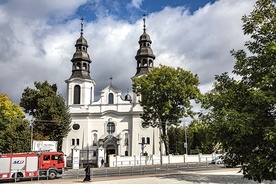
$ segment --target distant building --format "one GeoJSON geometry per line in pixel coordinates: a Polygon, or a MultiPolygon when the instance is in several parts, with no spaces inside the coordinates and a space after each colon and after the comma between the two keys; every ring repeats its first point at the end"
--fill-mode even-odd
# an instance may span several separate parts
{"type": "MultiPolygon", "coordinates": [[[[96,81],[90,77],[90,68],[91,60],[87,52],[88,44],[83,35],[83,24],[81,24],[81,33],[75,44],[76,50],[71,61],[72,63],[72,74],[70,78],[66,80],[67,86],[67,93],[68,97],[67,101],[72,120],[71,125],[71,130],[63,142],[62,148],[68,159],[72,159],[72,150],[80,150],[80,158],[82,162],[89,162],[95,163],[98,167],[102,157],[105,161],[107,166],[109,155],[130,156],[139,156],[143,152],[152,155],[160,155],[159,146],[159,133],[158,129],[150,127],[143,127],[140,116],[142,109],[138,102],[139,98],[134,94],[132,98],[129,93],[123,98],[121,90],[111,84],[102,89],[99,101],[94,101],[94,92],[96,81]]],[[[150,36],[146,33],[145,18],[143,33],[140,37],[139,42],[140,47],[135,58],[137,62],[137,72],[132,78],[147,74],[153,66],[155,57],[151,48],[151,41],[150,36]]]]}

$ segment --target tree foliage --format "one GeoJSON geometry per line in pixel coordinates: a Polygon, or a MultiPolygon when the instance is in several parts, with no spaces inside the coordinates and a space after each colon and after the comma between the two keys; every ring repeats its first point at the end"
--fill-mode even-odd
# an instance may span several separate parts
{"type": "Polygon", "coordinates": [[[206,94],[207,100],[205,104],[211,111],[208,115],[209,121],[216,133],[216,137],[227,151],[227,164],[231,166],[242,165],[241,169],[244,176],[246,178],[261,182],[263,180],[276,180],[276,122],[275,117],[276,109],[276,68],[275,64],[276,58],[276,12],[275,8],[276,4],[275,0],[258,0],[253,11],[247,16],[243,16],[243,28],[244,34],[250,35],[251,39],[244,44],[249,51],[240,50],[231,52],[236,60],[233,73],[241,77],[239,81],[229,77],[227,73],[217,76],[213,91],[206,94]]]}
{"type": "Polygon", "coordinates": [[[210,129],[208,124],[200,122],[201,121],[195,120],[194,119],[189,125],[187,129],[188,145],[188,149],[191,150],[195,150],[196,153],[209,154],[214,152],[215,151],[214,148],[217,143],[213,138],[213,130],[210,129]]]}
{"type": "Polygon", "coordinates": [[[194,120],[188,125],[190,126],[171,126],[167,129],[169,153],[172,154],[185,154],[186,150],[184,148],[184,142],[186,141],[186,137],[187,137],[188,149],[188,153],[191,154],[198,154],[196,153],[209,154],[215,152],[214,148],[217,143],[218,142],[215,142],[213,137],[213,133],[208,126],[208,124],[199,122],[198,120],[194,120]],[[186,131],[185,133],[185,129],[186,127],[186,131]]]}
{"type": "Polygon", "coordinates": [[[167,131],[168,139],[169,154],[174,154],[179,155],[177,154],[181,155],[185,154],[184,146],[185,138],[185,131],[183,127],[179,126],[170,126],[167,131]]]}
{"type": "Polygon", "coordinates": [[[10,101],[7,95],[3,94],[0,94],[0,152],[3,153],[19,152],[30,151],[30,130],[28,126],[28,121],[23,119],[26,117],[20,106],[10,101]]]}
{"type": "Polygon", "coordinates": [[[56,84],[51,85],[46,81],[42,83],[38,82],[33,83],[37,89],[32,89],[28,87],[23,92],[20,104],[24,109],[24,111],[35,118],[33,123],[34,137],[35,140],[47,140],[58,141],[59,150],[61,149],[61,145],[63,137],[67,135],[70,130],[70,124],[71,120],[68,108],[65,104],[63,97],[59,94],[57,94],[57,88],[56,84]]]}
{"type": "Polygon", "coordinates": [[[194,75],[190,72],[184,70],[180,68],[176,68],[165,66],[160,65],[159,67],[155,67],[146,75],[140,77],[133,80],[133,90],[137,95],[141,95],[141,99],[139,103],[143,109],[143,113],[141,117],[145,124],[160,128],[162,140],[164,141],[166,154],[168,154],[167,143],[166,127],[167,123],[176,125],[179,124],[179,119],[183,117],[191,116],[195,115],[192,110],[191,100],[200,98],[200,92],[198,88],[199,82],[197,75],[194,75]]]}

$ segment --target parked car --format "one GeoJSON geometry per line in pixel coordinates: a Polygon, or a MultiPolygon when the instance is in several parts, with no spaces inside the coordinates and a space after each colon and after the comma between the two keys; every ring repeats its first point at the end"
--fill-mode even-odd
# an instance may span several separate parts
{"type": "Polygon", "coordinates": [[[224,156],[217,156],[219,157],[215,157],[211,162],[213,164],[223,164],[224,162],[224,156]]]}

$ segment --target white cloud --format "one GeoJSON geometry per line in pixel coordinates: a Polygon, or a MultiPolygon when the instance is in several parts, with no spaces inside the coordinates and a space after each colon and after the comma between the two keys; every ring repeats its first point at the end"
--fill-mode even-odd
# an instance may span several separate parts
{"type": "Polygon", "coordinates": [[[60,20],[69,16],[75,13],[76,9],[81,5],[85,3],[88,0],[77,0],[79,1],[71,0],[58,0],[60,1],[52,0],[23,0],[25,1],[17,0],[10,0],[5,4],[3,4],[3,5],[8,13],[16,17],[20,17],[33,20],[36,19],[46,19],[44,18],[50,19],[48,23],[51,22],[55,22],[56,20],[60,20]]]}
{"type": "Polygon", "coordinates": [[[132,0],[130,4],[130,6],[134,7],[138,9],[141,9],[141,7],[143,0],[132,0]]]}
{"type": "MultiPolygon", "coordinates": [[[[65,22],[62,20],[74,15],[76,11],[85,1],[48,1],[27,0],[23,2],[19,0],[10,0],[4,4],[0,4],[0,79],[0,93],[7,93],[13,101],[18,103],[25,87],[33,87],[34,81],[46,81],[57,84],[60,92],[66,97],[66,85],[64,81],[71,76],[71,60],[75,49],[74,45],[80,34],[80,20],[70,19],[65,22]]],[[[147,27],[147,33],[151,36],[153,53],[156,55],[155,66],[162,64],[173,66],[178,66],[198,74],[201,82],[201,88],[204,93],[210,89],[215,75],[227,71],[231,71],[235,61],[228,52],[232,49],[240,49],[248,38],[243,35],[241,18],[242,14],[247,14],[252,10],[254,1],[248,0],[221,0],[206,6],[191,14],[183,7],[172,8],[166,7],[162,11],[149,14],[146,21],[147,27]]],[[[91,68],[91,77],[96,80],[96,94],[109,83],[109,77],[113,76],[113,84],[124,91],[131,90],[131,77],[136,73],[136,64],[135,57],[138,47],[138,40],[143,31],[143,24],[142,20],[132,23],[115,19],[111,16],[103,16],[92,22],[85,22],[84,29],[84,35],[89,45],[88,51],[92,61],[91,68]]],[[[142,0],[132,1],[133,5],[141,6],[142,0]]]]}

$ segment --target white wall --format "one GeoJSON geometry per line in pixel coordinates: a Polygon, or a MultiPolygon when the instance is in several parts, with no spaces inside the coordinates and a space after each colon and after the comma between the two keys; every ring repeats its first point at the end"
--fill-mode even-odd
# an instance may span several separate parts
{"type": "MultiPolygon", "coordinates": [[[[114,155],[110,155],[109,158],[109,167],[115,167],[130,166],[147,165],[153,165],[160,164],[160,156],[156,155],[142,156],[130,156],[126,157],[126,156],[123,157],[114,155]]],[[[179,163],[205,162],[210,163],[212,159],[216,157],[222,155],[220,154],[210,154],[204,155],[200,154],[196,155],[188,155],[184,154],[186,155],[174,155],[162,156],[162,164],[166,164],[179,163]]]]}

